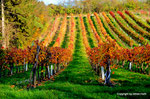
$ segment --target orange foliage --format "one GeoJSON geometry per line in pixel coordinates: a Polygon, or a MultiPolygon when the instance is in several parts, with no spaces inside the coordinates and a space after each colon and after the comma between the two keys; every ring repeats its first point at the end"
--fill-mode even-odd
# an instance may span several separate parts
{"type": "Polygon", "coordinates": [[[90,14],[88,14],[87,17],[89,21],[91,27],[94,33],[97,40],[98,40],[99,44],[103,42],[99,36],[97,32],[91,19],[90,18],[90,14]]]}
{"type": "Polygon", "coordinates": [[[59,34],[58,35],[58,36],[54,45],[54,47],[60,47],[61,46],[61,42],[62,42],[66,31],[66,27],[67,23],[66,25],[67,21],[67,14],[65,14],[65,16],[61,25],[59,34]]]}
{"type": "Polygon", "coordinates": [[[53,38],[56,31],[59,25],[60,19],[59,21],[58,15],[55,19],[54,23],[53,24],[53,28],[52,26],[51,30],[46,37],[44,41],[44,44],[42,45],[46,46],[52,41],[52,37],[53,38]]]}
{"type": "Polygon", "coordinates": [[[72,13],[71,16],[71,25],[70,34],[70,38],[68,48],[71,52],[72,55],[74,47],[75,35],[75,23],[74,18],[72,13]]]}
{"type": "Polygon", "coordinates": [[[86,34],[85,26],[84,25],[82,15],[80,13],[80,21],[82,30],[83,42],[85,46],[87,53],[89,49],[90,48],[86,34]]]}

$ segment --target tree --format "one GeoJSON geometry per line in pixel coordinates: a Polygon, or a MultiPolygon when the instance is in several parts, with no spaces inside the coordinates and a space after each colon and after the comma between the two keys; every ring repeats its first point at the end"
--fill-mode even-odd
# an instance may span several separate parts
{"type": "Polygon", "coordinates": [[[1,10],[2,16],[2,45],[4,48],[5,50],[6,46],[6,41],[5,36],[6,38],[5,33],[5,21],[4,8],[4,0],[1,0],[1,6],[2,12],[1,10]]]}
{"type": "MultiPolygon", "coordinates": [[[[31,38],[33,34],[35,34],[36,31],[39,30],[40,34],[43,29],[45,24],[47,23],[49,18],[48,15],[48,7],[43,3],[45,2],[39,2],[36,0],[5,0],[5,2],[3,2],[5,6],[4,8],[5,12],[5,29],[3,29],[5,32],[5,37],[6,45],[8,48],[8,44],[10,47],[23,47],[31,38]],[[11,28],[11,31],[8,30],[11,28]],[[6,27],[9,26],[10,28],[6,27]],[[10,46],[9,44],[10,43],[10,46]]],[[[2,0],[0,1],[2,2],[2,0]]],[[[0,4],[2,5],[2,3],[0,4]]]]}

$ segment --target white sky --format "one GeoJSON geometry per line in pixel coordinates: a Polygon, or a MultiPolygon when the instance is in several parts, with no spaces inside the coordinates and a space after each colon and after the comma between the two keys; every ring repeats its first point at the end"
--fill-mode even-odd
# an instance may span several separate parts
{"type": "Polygon", "coordinates": [[[62,0],[39,0],[37,1],[42,1],[47,5],[52,3],[53,4],[58,4],[60,1],[64,1],[62,0]]]}

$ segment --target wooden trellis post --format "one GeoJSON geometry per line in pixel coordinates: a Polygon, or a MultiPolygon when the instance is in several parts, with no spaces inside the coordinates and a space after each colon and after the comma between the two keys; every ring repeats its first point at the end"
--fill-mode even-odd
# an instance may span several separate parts
{"type": "Polygon", "coordinates": [[[30,86],[31,84],[32,73],[33,71],[33,83],[32,83],[35,88],[36,86],[36,68],[38,64],[38,59],[40,50],[40,46],[38,44],[37,47],[37,53],[35,59],[35,63],[30,74],[30,86]]]}

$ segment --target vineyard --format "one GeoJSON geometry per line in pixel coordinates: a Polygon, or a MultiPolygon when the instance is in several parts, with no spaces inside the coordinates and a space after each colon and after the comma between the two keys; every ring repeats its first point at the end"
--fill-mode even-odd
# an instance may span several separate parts
{"type": "MultiPolygon", "coordinates": [[[[37,30],[30,40],[22,47],[18,48],[0,48],[0,90],[0,97],[9,98],[49,98],[47,97],[56,98],[99,98],[126,98],[123,96],[116,95],[120,92],[125,93],[146,93],[146,95],[133,96],[136,97],[143,98],[143,97],[147,98],[150,97],[150,90],[149,85],[150,77],[150,19],[144,19],[140,16],[135,15],[132,11],[126,11],[122,12],[120,11],[114,12],[110,11],[109,13],[104,12],[100,13],[96,13],[83,15],[82,14],[78,15],[67,15],[61,16],[51,17],[48,23],[47,28],[40,33],[37,30]]],[[[127,96],[130,98],[132,96],[127,96]]]]}

